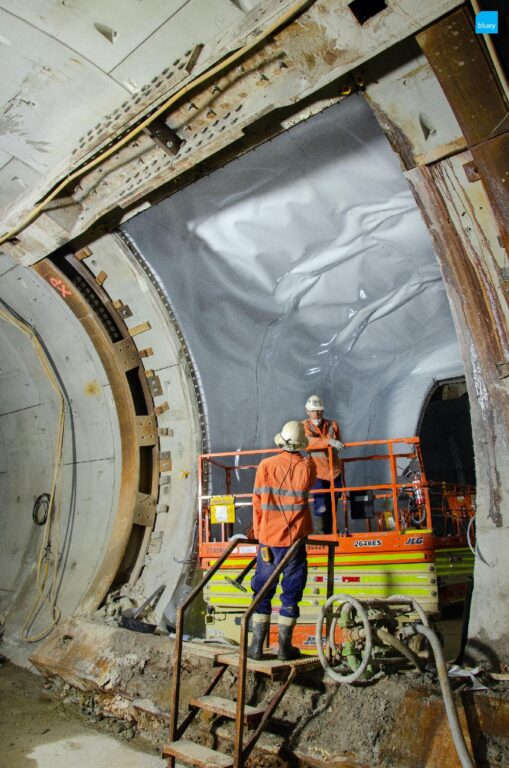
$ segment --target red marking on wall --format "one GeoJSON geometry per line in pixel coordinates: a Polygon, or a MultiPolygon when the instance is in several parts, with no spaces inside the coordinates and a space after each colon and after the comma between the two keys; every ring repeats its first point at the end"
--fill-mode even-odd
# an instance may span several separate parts
{"type": "Polygon", "coordinates": [[[72,291],[68,288],[62,280],[56,277],[51,276],[49,279],[49,283],[61,294],[64,299],[68,298],[72,295],[72,291]]]}

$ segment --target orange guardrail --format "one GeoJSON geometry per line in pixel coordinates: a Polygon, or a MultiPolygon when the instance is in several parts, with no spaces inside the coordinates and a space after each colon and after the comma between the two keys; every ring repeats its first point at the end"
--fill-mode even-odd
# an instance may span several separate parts
{"type": "MultiPolygon", "coordinates": [[[[391,550],[398,547],[398,536],[417,529],[423,537],[432,533],[435,516],[454,524],[456,536],[462,534],[461,521],[474,513],[475,490],[441,483],[429,483],[425,476],[418,436],[380,440],[358,441],[345,443],[345,451],[341,455],[341,484],[335,485],[332,466],[332,448],[329,448],[330,483],[328,487],[309,491],[310,495],[330,493],[332,513],[332,533],[325,534],[325,538],[334,538],[350,529],[352,501],[354,494],[365,492],[379,510],[362,520],[356,519],[356,525],[365,529],[352,532],[353,538],[359,541],[355,548],[362,549],[362,533],[384,535],[384,548],[391,550]],[[350,485],[345,481],[349,466],[356,462],[382,462],[388,462],[387,483],[350,485]],[[402,478],[398,470],[398,462],[403,460],[408,468],[411,462],[414,468],[408,477],[402,478]],[[430,496],[437,493],[440,500],[439,508],[431,505],[430,496]],[[358,455],[352,454],[352,449],[359,449],[358,455]],[[371,446],[374,452],[367,453],[371,446]]],[[[244,508],[252,507],[252,488],[235,488],[235,483],[242,486],[241,478],[243,472],[256,469],[261,458],[280,452],[277,448],[208,453],[200,455],[198,476],[199,486],[199,509],[198,513],[200,556],[217,557],[218,545],[223,544],[236,532],[233,522],[211,523],[210,504],[216,495],[232,497],[236,513],[240,514],[244,508]],[[219,489],[216,477],[213,482],[212,475],[216,469],[222,470],[223,476],[219,489]]]]}

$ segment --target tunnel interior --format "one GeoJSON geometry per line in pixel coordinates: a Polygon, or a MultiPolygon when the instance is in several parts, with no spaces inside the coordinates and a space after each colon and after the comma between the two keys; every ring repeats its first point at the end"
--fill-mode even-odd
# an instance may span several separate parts
{"type": "Polygon", "coordinates": [[[460,378],[452,381],[436,382],[433,387],[423,409],[418,431],[421,442],[424,468],[428,479],[435,482],[445,482],[455,485],[476,487],[475,466],[469,402],[464,379],[460,378]]]}
{"type": "MultiPolygon", "coordinates": [[[[108,235],[84,268],[60,251],[52,259],[88,303],[113,345],[123,338],[97,286],[92,292],[87,274],[100,276],[103,263],[111,277],[122,275],[122,291],[133,298],[145,282],[155,288],[154,306],[177,331],[196,376],[178,377],[183,399],[201,401],[203,439],[214,451],[272,447],[274,435],[286,420],[304,418],[304,402],[313,391],[325,399],[326,413],[339,421],[345,441],[414,436],[433,382],[462,376],[463,369],[444,285],[428,234],[394,153],[364,99],[354,95],[271,140],[133,218],[122,227],[121,239],[108,235]]],[[[99,560],[107,551],[104,541],[111,537],[120,484],[121,444],[119,434],[109,450],[101,435],[104,420],[80,418],[81,399],[70,397],[80,429],[78,438],[92,449],[99,440],[113,468],[115,494],[110,499],[83,483],[84,466],[99,467],[80,456],[64,458],[75,478],[66,494],[76,499],[76,488],[87,487],[88,517],[69,517],[76,538],[81,520],[89,537],[100,536],[102,545],[79,557],[87,575],[82,578],[82,594],[74,594],[65,611],[74,612],[89,583],[100,574],[99,560]]],[[[140,569],[149,540],[147,528],[134,524],[110,585],[112,590],[140,577],[145,594],[167,577],[170,585],[160,604],[166,606],[186,567],[150,566],[150,557],[140,569]]],[[[21,550],[36,550],[34,524],[8,526],[16,541],[2,560],[13,578],[21,550]]],[[[137,447],[137,494],[149,497],[153,480],[153,444],[137,447]]],[[[131,396],[134,418],[151,418],[140,384],[140,368],[132,368],[124,373],[131,396]]],[[[179,479],[191,477],[184,496],[192,529],[196,490],[196,455],[185,448],[186,463],[179,479]]],[[[7,424],[9,413],[27,410],[19,395],[26,387],[4,387],[3,423],[7,424]]],[[[382,467],[359,463],[352,468],[350,482],[380,482],[382,467]]],[[[103,370],[97,387],[86,381],[79,386],[97,398],[109,393],[110,382],[103,370]]],[[[440,476],[443,456],[432,440],[428,440],[427,461],[440,476]]],[[[14,381],[14,354],[5,353],[5,382],[14,381]]],[[[122,418],[109,395],[104,401],[109,423],[122,418]]],[[[238,490],[250,490],[253,473],[239,476],[238,490]]],[[[36,446],[24,429],[28,446],[18,445],[27,458],[36,446]]],[[[21,296],[18,308],[47,335],[39,319],[28,316],[21,296]]],[[[3,598],[21,614],[17,592],[3,598]]],[[[423,437],[429,429],[431,400],[422,423],[423,437]]],[[[249,510],[239,514],[240,529],[249,527],[249,510]]],[[[42,488],[36,485],[25,502],[30,507],[42,488]]],[[[65,381],[65,365],[75,366],[76,355],[58,366],[65,381]]],[[[172,522],[158,523],[156,518],[156,539],[172,522]]],[[[176,351],[178,363],[168,363],[168,371],[179,370],[182,355],[176,351]]],[[[72,319],[77,334],[87,339],[85,329],[72,319]]],[[[182,410],[183,426],[192,422],[189,411],[182,410]]],[[[33,588],[33,568],[22,589],[33,588]]],[[[2,475],[4,485],[13,474],[6,468],[2,475]]],[[[55,416],[55,406],[46,401],[47,412],[55,416]]],[[[164,611],[170,622],[175,606],[164,611]]],[[[195,444],[196,427],[187,437],[195,444]]],[[[181,492],[177,486],[170,491],[178,499],[181,492]]],[[[16,509],[16,503],[6,500],[7,508],[16,509]]],[[[124,321],[136,327],[136,317],[124,321]]],[[[177,564],[187,561],[171,554],[177,564]]],[[[4,447],[4,466],[10,452],[4,447]]],[[[31,276],[39,292],[44,288],[31,276]]]]}
{"type": "MultiPolygon", "coordinates": [[[[418,761],[416,741],[404,759],[397,755],[402,718],[422,735],[424,759],[447,753],[438,682],[415,631],[443,618],[443,607],[464,603],[464,626],[453,656],[496,690],[469,697],[459,688],[470,749],[484,763],[503,764],[507,746],[488,754],[498,736],[498,694],[507,699],[508,644],[505,572],[509,402],[507,219],[507,17],[500,2],[352,0],[340,6],[328,0],[221,0],[136,4],[119,16],[111,3],[76,4],[47,0],[23,11],[3,7],[4,123],[0,134],[0,207],[5,211],[0,244],[0,641],[8,659],[43,672],[46,688],[80,704],[87,715],[124,720],[130,730],[165,731],[170,696],[170,743],[194,714],[194,704],[179,727],[179,679],[205,678],[190,656],[222,664],[208,640],[240,645],[234,750],[239,753],[244,707],[242,643],[249,638],[250,576],[242,596],[230,577],[267,552],[254,541],[227,543],[233,532],[252,536],[251,513],[255,465],[244,471],[214,466],[201,476],[201,455],[210,451],[267,452],[285,421],[305,418],[304,403],[313,392],[324,398],[326,416],[338,420],[344,442],[389,440],[376,456],[339,446],[340,484],[359,486],[329,493],[333,509],[327,542],[307,539],[308,570],[294,628],[299,647],[316,655],[324,635],[314,621],[332,591],[374,604],[402,601],[393,617],[372,611],[377,628],[374,660],[385,679],[333,696],[320,670],[295,687],[270,736],[285,736],[276,760],[309,764],[333,762],[340,753],[357,764],[412,765],[418,761]],[[229,547],[228,559],[204,589],[185,624],[182,659],[178,607],[229,547]],[[425,480],[412,468],[416,453],[392,455],[392,442],[421,442],[425,480]],[[500,14],[499,36],[480,34],[476,13],[500,14]],[[233,490],[250,500],[215,503],[208,494],[233,490]],[[232,516],[209,527],[209,519],[222,505],[232,516]],[[383,640],[387,624],[399,645],[383,640]],[[141,605],[139,626],[127,622],[141,605]]],[[[350,675],[368,646],[343,610],[338,665],[350,675]]],[[[207,716],[197,728],[196,744],[224,737],[207,716]]],[[[277,594],[267,638],[274,649],[282,614],[277,594]]],[[[308,490],[302,489],[301,513],[320,509],[308,490]]],[[[260,704],[270,686],[255,684],[251,705],[260,704]]],[[[334,622],[326,650],[331,661],[336,629],[334,622]]],[[[285,499],[263,510],[284,512],[285,499]]],[[[233,688],[228,673],[219,687],[233,688]]]]}

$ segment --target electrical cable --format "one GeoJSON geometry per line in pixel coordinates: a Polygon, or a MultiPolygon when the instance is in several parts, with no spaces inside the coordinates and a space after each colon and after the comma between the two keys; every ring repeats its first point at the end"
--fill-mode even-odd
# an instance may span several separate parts
{"type": "Polygon", "coordinates": [[[296,3],[285,13],[280,16],[274,23],[264,30],[250,42],[223,58],[218,64],[214,65],[183,87],[170,97],[150,115],[108,149],[75,170],[70,170],[65,178],[53,188],[51,192],[28,214],[23,218],[19,224],[0,238],[0,245],[17,235],[41,213],[45,206],[55,198],[66,186],[98,165],[116,152],[132,140],[181,98],[192,90],[229,67],[255,48],[268,37],[306,7],[315,1],[313,0],[301,0],[296,3]]]}
{"type": "Polygon", "coordinates": [[[478,557],[481,562],[491,568],[494,568],[493,564],[489,563],[484,557],[478,546],[477,539],[475,543],[476,544],[472,544],[472,535],[471,533],[473,525],[476,520],[476,513],[470,519],[466,529],[466,533],[467,543],[472,554],[476,557],[478,557]]]}
{"type": "Polygon", "coordinates": [[[54,452],[53,473],[49,494],[41,494],[48,496],[48,512],[36,565],[36,583],[38,595],[21,629],[20,636],[22,640],[33,643],[45,637],[58,621],[62,612],[56,605],[57,582],[60,541],[62,489],[62,472],[63,442],[65,419],[65,400],[58,381],[35,331],[30,325],[19,319],[5,309],[0,309],[0,317],[28,337],[35,350],[44,371],[59,400],[59,410],[54,452]],[[51,620],[44,630],[34,635],[30,635],[30,630],[40,609],[46,603],[49,607],[51,620]],[[52,531],[56,534],[52,543],[52,531]]]}
{"type": "Polygon", "coordinates": [[[476,515],[474,514],[470,519],[467,528],[466,533],[467,543],[469,547],[469,548],[474,556],[476,555],[476,550],[474,546],[472,545],[471,536],[471,529],[475,520],[476,515]]]}

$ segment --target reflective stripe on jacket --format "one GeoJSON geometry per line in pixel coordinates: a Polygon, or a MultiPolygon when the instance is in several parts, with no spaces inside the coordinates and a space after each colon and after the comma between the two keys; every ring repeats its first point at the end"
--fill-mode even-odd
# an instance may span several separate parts
{"type": "Polygon", "coordinates": [[[297,540],[305,537],[312,532],[312,520],[308,502],[310,486],[315,482],[316,476],[313,464],[309,458],[297,453],[284,451],[260,462],[257,470],[253,492],[253,528],[255,536],[261,544],[277,547],[287,547],[297,540]]]}
{"type": "MultiPolygon", "coordinates": [[[[312,423],[311,419],[307,419],[302,422],[305,430],[305,434],[308,439],[308,444],[307,449],[315,466],[317,477],[323,480],[330,480],[329,460],[328,451],[329,444],[327,440],[331,437],[337,440],[341,440],[341,434],[337,422],[323,418],[321,426],[317,426],[312,423]]],[[[333,449],[333,478],[337,477],[341,470],[341,462],[335,449],[333,449]]]]}

